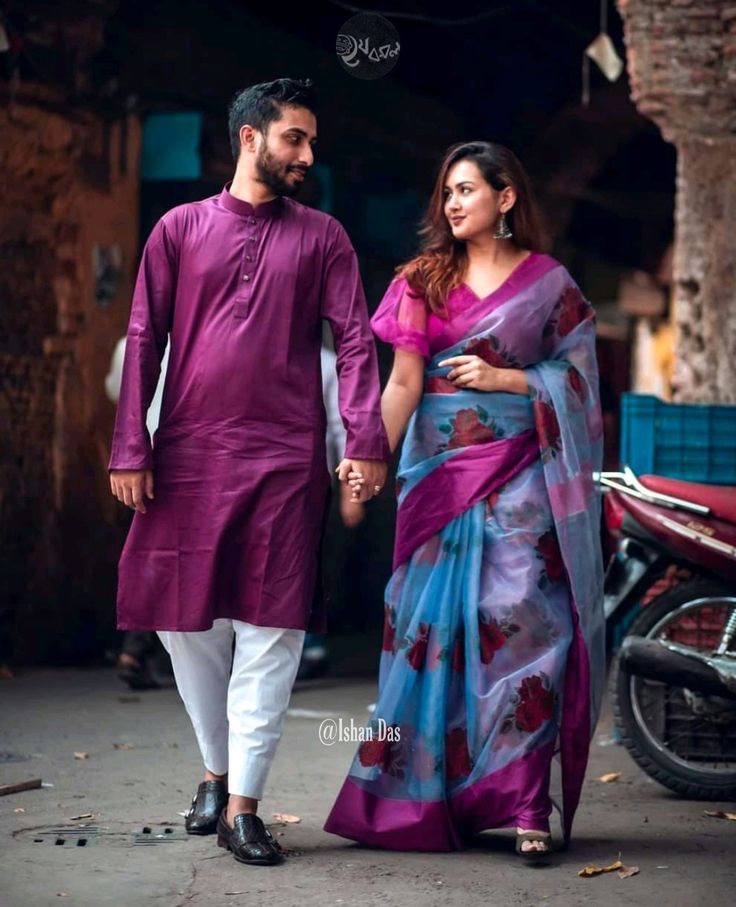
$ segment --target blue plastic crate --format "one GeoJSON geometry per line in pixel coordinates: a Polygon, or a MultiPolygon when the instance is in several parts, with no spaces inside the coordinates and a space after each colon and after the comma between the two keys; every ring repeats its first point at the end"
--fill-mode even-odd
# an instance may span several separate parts
{"type": "Polygon", "coordinates": [[[727,405],[675,404],[667,403],[652,395],[624,393],[621,404],[621,438],[620,457],[622,466],[627,464],[638,474],[656,474],[696,482],[736,485],[736,406],[727,405]]]}

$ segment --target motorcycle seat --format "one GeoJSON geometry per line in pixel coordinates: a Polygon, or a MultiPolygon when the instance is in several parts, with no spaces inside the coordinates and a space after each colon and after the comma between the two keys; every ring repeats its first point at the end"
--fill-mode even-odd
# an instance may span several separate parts
{"type": "Polygon", "coordinates": [[[700,504],[710,508],[714,517],[736,524],[736,487],[704,484],[691,482],[653,475],[639,476],[640,483],[649,490],[684,499],[690,502],[700,504]]]}

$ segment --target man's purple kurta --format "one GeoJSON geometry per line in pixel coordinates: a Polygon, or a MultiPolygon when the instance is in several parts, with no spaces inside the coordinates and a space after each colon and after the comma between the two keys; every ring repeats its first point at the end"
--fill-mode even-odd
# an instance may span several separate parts
{"type": "Polygon", "coordinates": [[[322,318],[329,321],[336,342],[340,409],[347,431],[346,457],[385,460],[390,454],[380,414],[380,394],[375,352],[355,253],[343,228],[334,218],[284,197],[254,207],[230,194],[227,188],[220,195],[170,210],[156,225],[146,245],[133,298],[121,390],[109,469],[154,469],[154,500],[146,503],[147,514],[136,513],[119,564],[118,629],[199,631],[209,629],[216,618],[232,618],[263,626],[321,629],[324,615],[312,612],[320,536],[329,481],[325,460],[325,422],[320,373],[322,318]],[[172,343],[159,425],[152,450],[145,421],[169,332],[172,343]]]}

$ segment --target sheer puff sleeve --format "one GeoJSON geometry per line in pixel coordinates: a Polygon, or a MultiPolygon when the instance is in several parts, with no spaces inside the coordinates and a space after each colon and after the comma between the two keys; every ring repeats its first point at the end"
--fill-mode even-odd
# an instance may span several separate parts
{"type": "Polygon", "coordinates": [[[394,349],[417,354],[429,359],[430,354],[427,330],[428,307],[424,296],[412,290],[405,278],[395,278],[390,284],[376,312],[371,320],[371,326],[376,335],[382,340],[392,345],[394,349]]]}

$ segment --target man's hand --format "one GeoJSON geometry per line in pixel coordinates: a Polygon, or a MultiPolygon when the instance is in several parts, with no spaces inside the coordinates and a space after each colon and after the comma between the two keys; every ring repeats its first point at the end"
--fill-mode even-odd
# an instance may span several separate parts
{"type": "Polygon", "coordinates": [[[348,482],[352,490],[351,502],[356,503],[364,503],[379,494],[385,484],[387,473],[387,465],[384,461],[372,460],[343,459],[338,468],[337,472],[341,482],[348,482]]]}
{"type": "Polygon", "coordinates": [[[146,514],[145,498],[154,499],[154,493],[153,470],[111,470],[110,479],[112,493],[121,503],[141,513],[146,514]]]}

